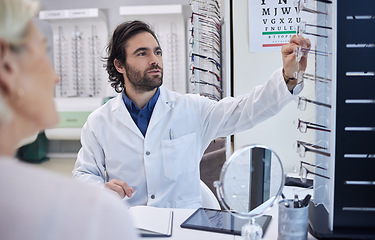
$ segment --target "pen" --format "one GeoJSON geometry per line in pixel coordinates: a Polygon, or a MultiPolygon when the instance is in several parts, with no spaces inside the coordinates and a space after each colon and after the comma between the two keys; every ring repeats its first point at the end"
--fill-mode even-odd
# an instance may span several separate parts
{"type": "Polygon", "coordinates": [[[300,203],[298,197],[298,196],[296,193],[294,196],[294,208],[300,208],[300,203]]]}
{"type": "Polygon", "coordinates": [[[307,194],[304,199],[303,199],[301,203],[301,207],[304,207],[308,206],[310,199],[311,199],[311,195],[309,194],[307,194]]]}
{"type": "Polygon", "coordinates": [[[287,198],[285,196],[282,192],[281,194],[282,198],[285,199],[287,198]]]}
{"type": "Polygon", "coordinates": [[[106,168],[105,164],[104,166],[104,177],[105,179],[104,180],[106,184],[109,180],[109,178],[106,168]]]}
{"type": "Polygon", "coordinates": [[[171,129],[170,128],[169,134],[170,140],[173,140],[173,133],[171,129]]]}
{"type": "Polygon", "coordinates": [[[289,208],[290,206],[289,202],[288,201],[283,193],[281,193],[282,198],[285,200],[284,205],[285,207],[289,208]]]}

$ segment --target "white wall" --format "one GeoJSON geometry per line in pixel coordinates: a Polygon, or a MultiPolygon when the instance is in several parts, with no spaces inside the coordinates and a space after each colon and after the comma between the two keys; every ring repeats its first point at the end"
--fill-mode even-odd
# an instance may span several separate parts
{"type": "MultiPolygon", "coordinates": [[[[297,102],[291,101],[280,113],[249,130],[235,135],[234,138],[234,151],[243,145],[252,144],[263,144],[274,150],[281,159],[285,172],[293,172],[293,167],[299,168],[300,159],[293,146],[297,139],[309,141],[314,136],[302,135],[297,129],[293,122],[299,117],[302,119],[313,121],[313,113],[309,112],[301,113],[297,108],[297,102]]],[[[248,0],[242,0],[240,1],[233,1],[234,21],[233,19],[234,45],[234,96],[236,96],[249,92],[256,86],[265,82],[274,70],[282,66],[281,52],[253,53],[249,53],[248,24],[248,0]]],[[[308,97],[313,95],[314,85],[305,81],[305,87],[300,95],[308,97]]],[[[309,65],[314,65],[311,61],[309,65]]]]}

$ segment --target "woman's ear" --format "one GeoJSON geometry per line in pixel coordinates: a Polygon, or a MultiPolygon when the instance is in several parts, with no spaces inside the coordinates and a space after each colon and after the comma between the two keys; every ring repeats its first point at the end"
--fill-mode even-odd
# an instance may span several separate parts
{"type": "Polygon", "coordinates": [[[126,70],[125,69],[124,65],[117,59],[115,59],[114,62],[113,61],[115,67],[118,72],[124,74],[126,70]]]}
{"type": "Polygon", "coordinates": [[[10,48],[9,44],[7,44],[4,40],[0,38],[0,91],[4,94],[10,94],[10,93],[16,84],[16,60],[10,48]]]}

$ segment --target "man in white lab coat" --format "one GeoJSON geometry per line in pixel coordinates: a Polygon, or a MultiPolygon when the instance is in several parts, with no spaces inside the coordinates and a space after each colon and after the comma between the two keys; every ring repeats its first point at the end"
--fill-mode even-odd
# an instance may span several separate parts
{"type": "Polygon", "coordinates": [[[297,84],[295,79],[290,79],[294,72],[305,69],[307,62],[305,56],[297,63],[293,50],[299,46],[310,48],[310,42],[302,37],[293,36],[288,45],[282,47],[283,67],[275,71],[264,85],[256,87],[251,93],[235,98],[228,97],[217,102],[198,95],[188,94],[183,95],[169,90],[162,86],[163,72],[162,51],[155,35],[145,23],[137,21],[123,23],[117,27],[108,46],[107,70],[110,76],[111,84],[119,94],[91,114],[82,130],[81,142],[82,144],[73,173],[74,177],[82,181],[104,186],[118,193],[130,205],[144,205],[175,208],[197,208],[201,206],[199,163],[206,148],[213,139],[233,134],[250,128],[280,111],[292,98],[293,89],[297,84]]]}

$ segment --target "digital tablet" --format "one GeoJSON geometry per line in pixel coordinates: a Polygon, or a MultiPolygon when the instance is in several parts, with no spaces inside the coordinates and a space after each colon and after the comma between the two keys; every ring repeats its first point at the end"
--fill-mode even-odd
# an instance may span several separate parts
{"type": "MultiPolygon", "coordinates": [[[[203,208],[199,208],[187,219],[180,225],[183,228],[187,228],[208,231],[230,234],[235,235],[241,235],[241,229],[243,225],[249,222],[249,219],[245,219],[234,217],[230,212],[226,211],[218,210],[203,208]]],[[[272,217],[268,215],[263,215],[255,219],[257,223],[261,226],[264,235],[272,217]]]]}

